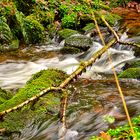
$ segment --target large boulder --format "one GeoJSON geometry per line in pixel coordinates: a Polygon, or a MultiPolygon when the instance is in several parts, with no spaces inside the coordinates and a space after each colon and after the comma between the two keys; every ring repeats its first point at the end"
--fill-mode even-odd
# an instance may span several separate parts
{"type": "MultiPolygon", "coordinates": [[[[62,95],[60,92],[49,92],[48,94],[42,97],[37,101],[33,103],[31,103],[25,106],[20,110],[15,111],[7,114],[4,118],[4,119],[0,124],[0,129],[5,128],[6,132],[20,132],[26,126],[32,122],[36,123],[41,120],[45,120],[53,116],[51,115],[47,115],[47,111],[53,112],[54,113],[58,113],[59,111],[60,99],[62,95]]],[[[5,102],[0,105],[0,112],[18,105],[19,104],[34,96],[43,90],[51,86],[58,86],[67,76],[64,72],[57,70],[50,69],[48,70],[43,70],[34,75],[26,84],[24,88],[20,89],[15,96],[14,96],[10,99],[5,101],[5,102]]]]}
{"type": "Polygon", "coordinates": [[[76,48],[76,52],[78,52],[79,49],[79,52],[87,51],[92,45],[93,43],[92,44],[92,39],[86,36],[72,36],[68,38],[67,37],[65,41],[64,48],[62,49],[69,48],[69,49],[72,48],[72,49],[76,48]]]}

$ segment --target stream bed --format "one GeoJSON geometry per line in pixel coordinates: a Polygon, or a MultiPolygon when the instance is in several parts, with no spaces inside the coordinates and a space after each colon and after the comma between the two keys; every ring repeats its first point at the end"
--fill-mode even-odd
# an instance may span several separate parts
{"type": "MultiPolygon", "coordinates": [[[[67,115],[66,118],[67,132],[64,139],[67,140],[88,140],[93,135],[98,135],[101,131],[105,131],[109,128],[114,128],[119,125],[122,125],[127,122],[126,116],[123,109],[122,104],[116,85],[114,78],[113,79],[110,63],[109,63],[107,54],[105,53],[90,67],[81,76],[77,81],[71,83],[69,87],[71,93],[68,99],[67,115]],[[115,121],[112,125],[105,121],[104,116],[107,115],[115,117],[115,121]]],[[[22,57],[17,57],[14,53],[14,57],[9,57],[2,58],[3,56],[0,57],[0,87],[10,90],[15,91],[24,86],[28,79],[30,79],[31,75],[43,69],[54,68],[60,69],[64,71],[68,74],[71,74],[78,66],[81,61],[85,61],[91,58],[94,53],[103,47],[97,40],[93,40],[93,45],[87,52],[81,53],[74,55],[62,55],[59,51],[63,46],[64,42],[59,43],[55,42],[51,42],[51,44],[44,45],[40,46],[35,46],[31,51],[25,48],[20,49],[22,53],[28,54],[29,57],[26,57],[26,55],[22,55],[22,57]]],[[[60,121],[54,117],[46,122],[41,122],[35,125],[32,123],[27,126],[21,133],[20,135],[16,134],[12,134],[10,138],[8,136],[0,138],[0,139],[27,140],[57,140],[59,136],[60,126],[61,128],[60,121]]],[[[130,116],[133,117],[139,114],[140,110],[140,81],[132,79],[121,79],[120,82],[126,100],[127,106],[129,109],[130,116]]],[[[140,58],[135,58],[133,49],[128,46],[124,46],[116,44],[116,45],[109,49],[109,53],[111,54],[113,62],[117,72],[121,71],[121,69],[125,64],[125,62],[132,61],[140,58]]],[[[130,41],[134,42],[140,40],[140,36],[133,36],[129,37],[125,31],[121,38],[124,41],[130,41]]]]}

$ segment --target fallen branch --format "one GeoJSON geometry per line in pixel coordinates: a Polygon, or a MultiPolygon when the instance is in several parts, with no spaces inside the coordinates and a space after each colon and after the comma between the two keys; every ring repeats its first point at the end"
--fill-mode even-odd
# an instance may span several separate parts
{"type": "Polygon", "coordinates": [[[1,112],[0,113],[0,118],[3,118],[7,113],[12,112],[23,107],[24,106],[30,103],[35,101],[41,97],[45,95],[51,91],[62,90],[65,86],[66,88],[67,84],[79,75],[81,75],[84,70],[85,70],[87,66],[89,66],[93,64],[97,58],[98,58],[116,42],[116,39],[112,39],[107,45],[100,50],[95,53],[92,58],[87,61],[84,62],[80,64],[78,68],[67,78],[57,87],[50,87],[42,91],[36,95],[20,104],[16,106],[1,112]]]}
{"type": "Polygon", "coordinates": [[[60,120],[62,124],[59,126],[59,133],[58,134],[59,140],[64,140],[65,135],[67,130],[66,125],[66,112],[68,97],[68,91],[67,90],[63,90],[63,94],[61,99],[60,110],[60,120]]]}
{"type": "Polygon", "coordinates": [[[138,47],[140,48],[140,45],[132,42],[127,42],[121,41],[118,35],[115,30],[111,27],[105,19],[103,15],[98,14],[99,16],[105,24],[110,30],[114,35],[118,43],[125,45],[128,45],[138,47]]]}
{"type": "Polygon", "coordinates": [[[46,94],[47,93],[51,92],[49,91],[63,90],[61,88],[57,87],[50,87],[46,89],[45,89],[36,95],[27,100],[20,104],[14,107],[1,112],[0,113],[0,119],[1,119],[7,114],[14,111],[19,109],[28,104],[35,101],[39,98],[46,94]]]}
{"type": "MultiPolygon", "coordinates": [[[[123,105],[127,118],[129,124],[131,129],[131,131],[134,137],[135,137],[135,134],[131,120],[128,110],[125,99],[124,100],[124,96],[120,85],[115,69],[115,67],[113,65],[112,59],[110,54],[109,53],[107,49],[108,56],[110,63],[112,66],[112,71],[113,71],[116,83],[120,96],[122,100],[123,105]]],[[[106,24],[113,33],[117,40],[119,41],[119,38],[117,34],[112,28],[106,21],[104,17],[102,15],[101,18],[104,22],[105,24],[106,22],[106,24]]],[[[105,45],[105,43],[101,34],[100,30],[99,29],[99,34],[104,45],[105,45]]],[[[96,27],[97,28],[99,28],[97,24],[96,27]]]]}

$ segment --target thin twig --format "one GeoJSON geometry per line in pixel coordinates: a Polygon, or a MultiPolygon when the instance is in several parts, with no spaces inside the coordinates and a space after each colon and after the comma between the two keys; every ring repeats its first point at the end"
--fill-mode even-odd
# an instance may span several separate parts
{"type": "Polygon", "coordinates": [[[128,45],[138,47],[140,48],[140,44],[138,44],[131,42],[127,42],[121,41],[117,33],[108,23],[105,19],[103,15],[98,14],[102,20],[105,24],[110,30],[114,35],[117,40],[117,42],[124,45],[128,45]]]}
{"type": "MultiPolygon", "coordinates": [[[[112,65],[112,69],[115,79],[116,83],[120,96],[122,100],[123,105],[128,121],[128,122],[130,126],[131,131],[133,135],[134,137],[135,135],[133,127],[130,116],[128,110],[125,99],[124,100],[124,96],[120,85],[115,69],[115,68],[113,64],[111,56],[108,50],[107,51],[107,52],[110,64],[112,65]]],[[[107,22],[104,17],[105,16],[100,16],[103,21],[106,25],[112,32],[116,38],[117,40],[118,42],[119,40],[119,38],[117,34],[113,29],[107,22]]],[[[102,41],[103,45],[105,45],[105,43],[101,33],[99,29],[98,24],[95,24],[98,31],[100,37],[102,41]]],[[[96,18],[94,17],[95,22],[96,20],[96,18]]]]}

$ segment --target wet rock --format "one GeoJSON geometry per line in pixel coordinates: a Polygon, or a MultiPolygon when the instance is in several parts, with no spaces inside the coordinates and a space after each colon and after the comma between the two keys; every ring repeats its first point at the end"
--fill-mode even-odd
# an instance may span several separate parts
{"type": "Polygon", "coordinates": [[[72,36],[70,37],[65,40],[65,44],[64,47],[67,46],[77,48],[81,50],[79,51],[86,51],[91,47],[93,43],[92,44],[92,39],[88,37],[84,36],[72,36]]]}
{"type": "Polygon", "coordinates": [[[140,57],[140,48],[136,47],[134,48],[135,54],[136,57],[140,57]]]}

